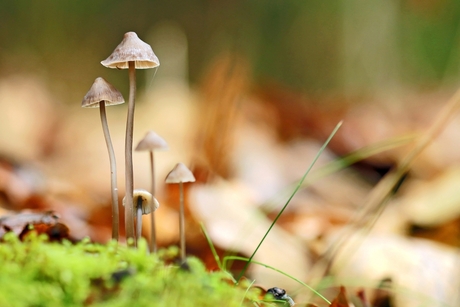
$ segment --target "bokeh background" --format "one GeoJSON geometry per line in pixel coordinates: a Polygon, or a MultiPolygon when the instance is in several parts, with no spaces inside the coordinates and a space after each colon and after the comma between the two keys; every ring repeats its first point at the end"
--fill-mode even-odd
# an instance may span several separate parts
{"type": "MultiPolygon", "coordinates": [[[[154,130],[168,140],[170,151],[156,154],[158,197],[162,206],[157,213],[160,245],[178,244],[177,217],[177,188],[165,186],[162,180],[179,160],[192,167],[199,183],[188,186],[188,251],[203,258],[211,268],[212,257],[197,223],[203,221],[221,254],[228,250],[249,256],[292,191],[292,185],[301,177],[335,125],[343,119],[343,125],[315,167],[316,175],[296,196],[255,258],[333,293],[338,285],[366,288],[371,293],[384,278],[392,278],[394,306],[459,306],[460,195],[457,188],[460,183],[460,119],[455,113],[441,135],[419,156],[370,233],[356,226],[353,236],[359,243],[349,248],[354,256],[337,258],[337,267],[324,276],[315,274],[325,251],[351,226],[348,222],[363,206],[376,183],[408,153],[413,136],[427,129],[460,84],[460,2],[452,0],[350,1],[250,1],[128,1],[124,0],[38,1],[0,1],[0,185],[2,214],[28,209],[58,211],[76,239],[88,235],[100,243],[110,239],[110,185],[108,160],[97,110],[80,109],[81,100],[96,77],[104,77],[128,98],[128,72],[107,69],[100,64],[120,42],[125,32],[134,31],[151,46],[162,63],[158,70],[138,71],[138,94],[135,124],[135,143],[149,130],[154,130]],[[357,150],[366,155],[351,166],[329,173],[328,164],[357,150]],[[367,147],[377,143],[374,156],[367,147]]],[[[124,192],[123,161],[126,105],[107,109],[119,169],[120,202],[124,192]]],[[[287,278],[264,268],[253,267],[250,272],[260,285],[285,287],[305,303],[310,293],[287,278]]],[[[150,183],[147,154],[135,153],[135,187],[148,188],[150,183]]]]}
{"type": "MultiPolygon", "coordinates": [[[[371,3],[364,1],[209,1],[192,1],[160,1],[88,1],[70,2],[42,1],[38,3],[27,1],[4,1],[1,5],[1,76],[20,73],[35,74],[46,80],[53,94],[63,101],[79,100],[78,92],[85,91],[88,82],[95,75],[108,74],[101,65],[96,65],[120,41],[120,33],[134,31],[154,46],[162,43],[150,37],[165,23],[174,23],[187,39],[188,76],[193,85],[197,83],[212,60],[222,52],[231,51],[243,54],[247,59],[257,82],[272,80],[306,93],[352,93],[372,90],[385,92],[388,88],[437,86],[451,84],[458,80],[459,58],[458,34],[459,4],[455,1],[379,1],[371,3]]],[[[112,82],[123,86],[122,76],[112,82]]],[[[158,57],[163,58],[162,51],[158,50],[158,57]]]]}

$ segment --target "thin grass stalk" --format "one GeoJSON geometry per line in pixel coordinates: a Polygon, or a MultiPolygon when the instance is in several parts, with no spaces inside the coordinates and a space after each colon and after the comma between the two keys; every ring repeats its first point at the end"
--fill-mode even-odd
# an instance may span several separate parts
{"type": "MultiPolygon", "coordinates": [[[[308,187],[315,182],[331,174],[335,173],[369,157],[410,143],[414,141],[418,135],[412,134],[410,135],[400,136],[387,139],[364,147],[352,152],[349,154],[336,160],[330,162],[312,172],[309,177],[303,183],[301,188],[304,189],[308,187]]],[[[273,198],[260,205],[263,211],[270,212],[276,207],[280,199],[284,199],[289,196],[291,192],[295,187],[298,181],[296,181],[286,187],[273,198]]]]}
{"type": "Polygon", "coordinates": [[[329,304],[331,304],[332,303],[328,300],[322,295],[312,287],[301,281],[293,276],[286,273],[280,270],[266,264],[256,261],[252,260],[249,258],[242,257],[236,256],[226,256],[224,259],[223,263],[224,267],[225,267],[227,260],[235,260],[246,261],[244,262],[249,263],[251,262],[265,267],[275,271],[297,282],[310,290],[322,299],[329,304]]]}
{"type": "Polygon", "coordinates": [[[255,282],[255,280],[251,281],[251,282],[246,289],[243,297],[241,301],[240,306],[245,306],[243,305],[246,299],[246,297],[249,291],[255,282]]]}
{"type": "Polygon", "coordinates": [[[201,222],[200,221],[200,226],[203,233],[207,241],[216,262],[216,263],[221,271],[225,271],[225,267],[222,266],[219,255],[218,255],[213,243],[207,232],[203,223],[201,222]]]}
{"type": "Polygon", "coordinates": [[[342,124],[341,120],[336,126],[330,135],[317,154],[307,170],[299,182],[297,186],[283,207],[273,221],[269,228],[266,232],[256,248],[251,256],[236,279],[238,283],[246,271],[253,258],[275,224],[281,215],[287,207],[294,196],[301,187],[303,182],[308,174],[309,173],[321,154],[325,149],[342,124]]]}
{"type": "MultiPolygon", "coordinates": [[[[396,168],[387,174],[376,186],[371,192],[364,208],[349,224],[354,226],[348,231],[344,231],[335,244],[325,251],[319,260],[326,261],[325,270],[323,276],[327,275],[337,255],[344,245],[352,236],[350,232],[354,231],[358,228],[367,227],[365,232],[369,233],[373,226],[384,210],[388,200],[391,198],[393,190],[400,180],[409,170],[411,165],[415,159],[442,131],[448,123],[457,113],[460,108],[460,88],[447,103],[428,130],[417,139],[412,150],[403,158],[396,168]]],[[[351,250],[356,251],[357,247],[351,250]]]]}

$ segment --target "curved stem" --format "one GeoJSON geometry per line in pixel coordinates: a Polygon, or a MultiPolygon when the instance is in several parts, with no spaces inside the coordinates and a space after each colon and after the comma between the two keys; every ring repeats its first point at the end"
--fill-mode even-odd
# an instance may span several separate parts
{"type": "Polygon", "coordinates": [[[110,136],[106,115],[105,105],[105,101],[101,101],[99,104],[100,110],[100,114],[103,131],[106,143],[110,161],[111,177],[111,187],[112,209],[112,239],[117,240],[118,242],[119,232],[119,219],[118,198],[117,177],[116,164],[116,160],[113,147],[110,136]]]}
{"type": "Polygon", "coordinates": [[[223,267],[226,267],[227,263],[227,260],[239,260],[247,262],[245,263],[251,262],[265,267],[275,271],[289,278],[294,280],[300,284],[304,286],[321,298],[330,305],[332,303],[328,300],[322,295],[312,287],[298,279],[276,268],[271,266],[248,258],[236,256],[226,256],[223,261],[223,267]]]}
{"type": "MultiPolygon", "coordinates": [[[[150,247],[150,251],[155,254],[157,250],[156,237],[155,215],[155,213],[153,210],[150,215],[151,223],[151,230],[150,247]]],[[[154,156],[153,151],[150,151],[151,176],[152,179],[151,184],[151,193],[154,198],[155,196],[155,182],[154,161],[154,156]]]]}
{"type": "Polygon", "coordinates": [[[282,214],[301,187],[306,177],[310,172],[316,162],[323,151],[324,151],[331,140],[341,126],[343,121],[340,121],[336,126],[320,149],[301,179],[285,204],[282,208],[277,215],[264,235],[254,251],[240,273],[236,279],[238,283],[246,271],[252,260],[262,244],[282,214]]]}
{"type": "Polygon", "coordinates": [[[181,182],[179,183],[180,189],[180,236],[181,256],[181,262],[185,262],[186,257],[185,244],[185,227],[184,206],[184,200],[183,183],[181,182]]]}
{"type": "Polygon", "coordinates": [[[133,166],[132,155],[133,139],[134,117],[135,104],[136,86],[136,79],[134,62],[130,61],[129,64],[129,96],[128,111],[125,144],[125,194],[125,230],[127,243],[130,244],[130,239],[134,240],[131,244],[136,245],[134,230],[133,203],[133,166]]]}

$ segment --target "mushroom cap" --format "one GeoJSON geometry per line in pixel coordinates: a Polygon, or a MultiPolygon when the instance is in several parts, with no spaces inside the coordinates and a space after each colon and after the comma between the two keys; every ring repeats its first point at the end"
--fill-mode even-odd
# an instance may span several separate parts
{"type": "MultiPolygon", "coordinates": [[[[159,206],[159,203],[155,197],[153,197],[151,193],[144,189],[135,189],[133,192],[133,197],[134,211],[138,210],[137,209],[137,205],[139,198],[141,199],[142,203],[142,214],[144,215],[148,214],[157,210],[159,206]]],[[[125,206],[125,196],[123,199],[123,206],[125,206]]]]}
{"type": "Polygon", "coordinates": [[[144,69],[153,68],[159,66],[160,64],[159,60],[152,50],[151,46],[140,39],[135,32],[126,32],[121,42],[107,59],[101,62],[101,64],[108,68],[127,69],[129,66],[128,62],[135,62],[135,69],[144,69]]]}
{"type": "Polygon", "coordinates": [[[169,149],[168,146],[167,142],[161,137],[159,135],[152,131],[148,131],[145,136],[137,145],[135,149],[135,151],[146,151],[161,150],[165,150],[169,149]]]}
{"type": "Polygon", "coordinates": [[[124,99],[121,93],[112,85],[102,78],[98,76],[93,83],[90,89],[84,97],[82,101],[81,106],[87,108],[98,108],[101,101],[105,101],[105,106],[115,105],[124,103],[124,99]]]}
{"type": "Polygon", "coordinates": [[[166,183],[171,183],[190,182],[195,182],[195,178],[192,172],[182,163],[177,163],[175,167],[170,171],[165,180],[166,183]]]}

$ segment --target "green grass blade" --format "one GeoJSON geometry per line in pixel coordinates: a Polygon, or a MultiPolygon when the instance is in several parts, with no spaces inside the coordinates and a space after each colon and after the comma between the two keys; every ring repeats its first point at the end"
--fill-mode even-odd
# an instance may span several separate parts
{"type": "Polygon", "coordinates": [[[203,233],[207,241],[216,262],[218,266],[221,271],[225,271],[220,260],[220,258],[213,244],[211,239],[208,234],[203,223],[201,222],[200,221],[200,226],[203,233]]]}
{"type": "MultiPolygon", "coordinates": [[[[400,136],[384,140],[357,150],[339,159],[332,161],[317,169],[302,183],[301,188],[305,188],[322,178],[346,168],[360,161],[380,153],[408,144],[416,139],[416,135],[411,134],[411,135],[400,136]]],[[[276,197],[269,200],[262,204],[261,207],[264,212],[270,212],[278,204],[281,197],[287,197],[290,191],[295,187],[296,183],[292,183],[281,191],[276,197]]]]}
{"type": "Polygon", "coordinates": [[[297,192],[301,187],[306,177],[320,156],[327,146],[342,124],[341,120],[336,126],[326,141],[320,149],[307,170],[297,185],[295,189],[291,195],[270,226],[256,248],[251,256],[236,279],[237,283],[245,273],[247,269],[253,258],[273,227],[292,199],[297,192]]]}
{"type": "Polygon", "coordinates": [[[280,270],[266,264],[257,261],[251,260],[253,259],[243,257],[235,256],[226,256],[224,259],[224,266],[228,259],[229,260],[235,260],[246,261],[244,262],[249,263],[251,262],[265,267],[275,271],[297,282],[307,288],[329,304],[331,304],[331,302],[322,295],[320,293],[310,286],[296,278],[280,270]]]}
{"type": "Polygon", "coordinates": [[[241,301],[241,306],[243,306],[244,302],[245,299],[247,294],[252,286],[255,282],[255,280],[253,280],[246,289],[244,296],[241,301]]]}

